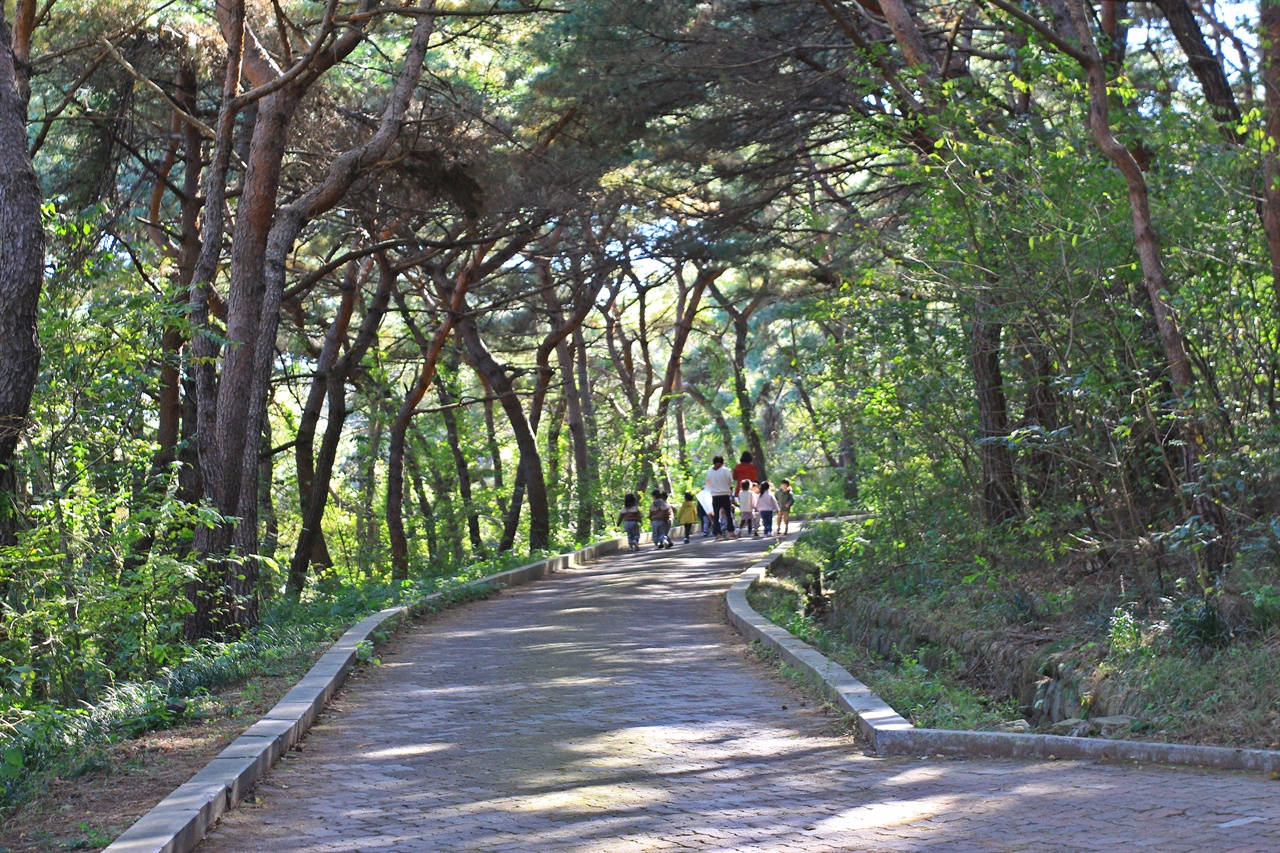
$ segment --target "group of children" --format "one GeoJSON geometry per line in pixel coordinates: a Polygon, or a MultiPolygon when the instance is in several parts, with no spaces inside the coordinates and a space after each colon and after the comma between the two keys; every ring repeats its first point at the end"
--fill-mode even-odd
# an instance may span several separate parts
{"type": "MultiPolygon", "coordinates": [[[[674,547],[670,535],[672,523],[685,525],[684,543],[688,543],[693,524],[698,523],[700,512],[697,502],[692,494],[686,492],[684,502],[678,511],[674,511],[667,499],[670,495],[662,490],[656,489],[651,492],[652,500],[649,507],[648,514],[653,541],[657,549],[674,547]]],[[[628,493],[624,499],[624,507],[618,517],[618,523],[622,525],[627,535],[629,550],[639,550],[642,516],[636,493],[628,493]]]]}
{"type": "MultiPolygon", "coordinates": [[[[769,482],[756,483],[744,478],[738,485],[738,490],[732,501],[739,515],[738,530],[728,535],[735,539],[746,529],[755,538],[774,535],[775,515],[778,523],[778,535],[786,535],[789,530],[789,514],[795,499],[788,480],[781,480],[777,494],[772,494],[769,482]]],[[[700,525],[703,537],[708,536],[715,529],[735,530],[731,519],[722,519],[717,526],[692,493],[686,492],[678,510],[668,501],[669,493],[655,488],[647,513],[655,549],[672,548],[673,544],[670,533],[673,525],[684,527],[683,543],[689,543],[694,525],[700,525]]],[[[624,498],[624,506],[618,517],[618,522],[626,532],[629,550],[638,550],[643,517],[637,494],[629,493],[624,498]]],[[[727,538],[717,534],[717,539],[727,538]]]]}
{"type": "Polygon", "coordinates": [[[765,536],[773,535],[774,515],[778,515],[780,533],[785,536],[789,523],[789,511],[794,499],[791,494],[789,481],[783,479],[779,486],[779,493],[776,497],[770,490],[770,484],[766,482],[753,483],[749,480],[742,480],[739,485],[736,501],[740,517],[738,531],[749,531],[753,538],[758,538],[762,531],[765,536]]]}

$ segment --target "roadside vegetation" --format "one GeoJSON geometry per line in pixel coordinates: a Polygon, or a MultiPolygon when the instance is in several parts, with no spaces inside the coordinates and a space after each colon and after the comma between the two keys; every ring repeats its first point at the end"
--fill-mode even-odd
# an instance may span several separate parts
{"type": "Polygon", "coordinates": [[[751,593],[757,610],[837,660],[917,726],[994,730],[1024,718],[1034,731],[1279,749],[1280,699],[1280,630],[1269,590],[1273,575],[1240,572],[1242,586],[1219,594],[1239,603],[1229,614],[1210,606],[1183,581],[1170,577],[1162,587],[1143,583],[1142,573],[1098,567],[1074,579],[1064,564],[1049,563],[1033,541],[999,542],[999,553],[1029,555],[1011,568],[995,567],[958,547],[939,548],[927,538],[885,540],[885,519],[818,525],[776,564],[774,576],[751,593]],[[1067,697],[1057,713],[1045,705],[1046,685],[1055,684],[1067,697]],[[1101,717],[1106,726],[1088,724],[1101,717]]]}
{"type": "Polygon", "coordinates": [[[768,619],[792,633],[846,668],[913,724],[920,727],[974,730],[991,730],[1018,717],[1010,701],[987,696],[964,681],[962,661],[951,651],[925,647],[883,655],[857,644],[830,625],[811,606],[812,587],[808,582],[818,564],[811,561],[825,556],[803,541],[771,566],[770,574],[747,594],[752,607],[768,619]],[[936,661],[931,668],[920,661],[924,654],[936,661]]]}
{"type": "MultiPolygon", "coordinates": [[[[357,621],[378,610],[399,605],[413,605],[416,613],[428,613],[454,604],[490,595],[491,587],[468,583],[527,561],[512,554],[505,558],[479,563],[452,577],[427,578],[395,585],[350,584],[300,602],[283,600],[265,609],[261,623],[238,640],[208,641],[181,647],[179,663],[139,673],[140,677],[102,686],[71,707],[53,703],[31,707],[11,705],[0,710],[5,733],[0,774],[0,811],[9,812],[47,790],[51,780],[69,780],[91,773],[111,770],[112,747],[145,734],[177,727],[200,726],[211,721],[240,719],[240,728],[246,728],[309,669],[330,644],[357,621]],[[425,603],[421,599],[438,592],[439,598],[425,603]]],[[[372,647],[361,652],[361,662],[376,662],[372,647]]],[[[386,632],[375,632],[374,643],[385,641],[386,632]]]]}

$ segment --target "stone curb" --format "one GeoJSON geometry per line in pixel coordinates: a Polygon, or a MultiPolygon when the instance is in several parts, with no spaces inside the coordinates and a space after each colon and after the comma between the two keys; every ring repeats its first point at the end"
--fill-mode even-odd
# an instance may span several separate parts
{"type": "Polygon", "coordinates": [[[957,731],[917,728],[892,709],[849,672],[785,630],[768,621],[748,605],[747,590],[766,575],[768,566],[795,542],[788,539],[741,575],[725,595],[730,621],[746,637],[776,651],[787,663],[812,677],[825,696],[856,718],[858,729],[869,739],[877,753],[884,755],[928,755],[1038,759],[1115,759],[1242,770],[1280,772],[1280,751],[1014,733],[957,731]]]}
{"type": "MultiPolygon", "coordinates": [[[[375,630],[396,626],[443,597],[435,592],[408,605],[389,608],[368,616],[346,631],[305,675],[272,709],[185,783],[147,813],[105,849],[102,853],[187,853],[195,848],[222,814],[235,807],[281,755],[288,751],[314,722],[355,665],[360,644],[367,641],[375,630]]],[[[501,588],[527,583],[627,546],[624,536],[472,581],[462,586],[490,585],[501,588]]],[[[642,533],[642,542],[651,541],[650,534],[642,533]]]]}

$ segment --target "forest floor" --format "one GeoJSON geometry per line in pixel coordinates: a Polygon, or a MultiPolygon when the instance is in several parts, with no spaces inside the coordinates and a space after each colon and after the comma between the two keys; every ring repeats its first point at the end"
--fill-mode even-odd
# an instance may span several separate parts
{"type": "Polygon", "coordinates": [[[0,853],[52,853],[56,851],[99,851],[193,775],[279,700],[294,682],[290,677],[261,677],[237,689],[221,692],[202,719],[102,747],[81,759],[77,774],[53,775],[39,781],[44,789],[0,825],[0,853]]]}

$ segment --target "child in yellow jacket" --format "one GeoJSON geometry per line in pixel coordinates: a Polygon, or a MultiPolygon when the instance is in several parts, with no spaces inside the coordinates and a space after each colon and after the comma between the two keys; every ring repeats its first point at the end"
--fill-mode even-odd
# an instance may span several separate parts
{"type": "Polygon", "coordinates": [[[684,525],[684,534],[683,543],[688,544],[690,540],[690,535],[694,524],[698,523],[699,518],[697,501],[693,493],[685,492],[684,501],[677,513],[675,523],[684,525]]]}

